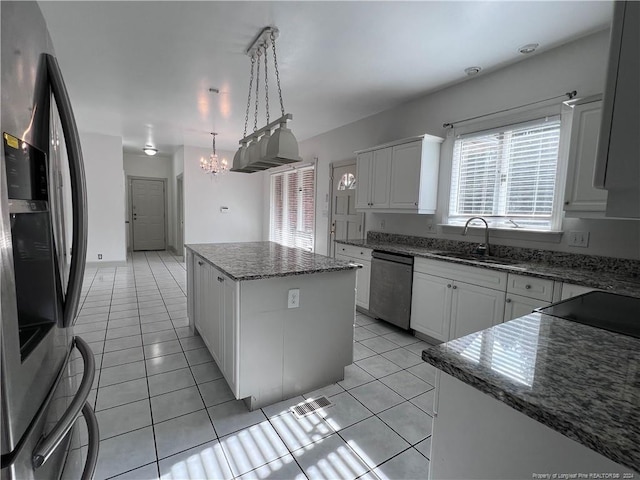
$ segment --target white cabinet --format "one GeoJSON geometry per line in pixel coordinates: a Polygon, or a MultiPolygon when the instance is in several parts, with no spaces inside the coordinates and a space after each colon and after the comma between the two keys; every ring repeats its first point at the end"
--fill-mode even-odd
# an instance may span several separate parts
{"type": "Polygon", "coordinates": [[[611,25],[609,59],[604,96],[602,123],[599,137],[595,184],[608,190],[606,217],[640,218],[640,138],[638,134],[640,128],[640,71],[638,59],[640,55],[640,43],[637,38],[640,27],[640,1],[620,1],[614,3],[613,21],[611,25]]]}
{"type": "Polygon", "coordinates": [[[537,308],[545,307],[553,301],[555,283],[551,280],[515,274],[509,274],[507,282],[507,290],[503,320],[504,322],[530,314],[537,308]]]}
{"type": "Polygon", "coordinates": [[[594,288],[577,285],[567,283],[563,283],[562,287],[562,291],[561,300],[564,300],[570,298],[590,292],[596,290],[594,288]]]}
{"type": "Polygon", "coordinates": [[[370,279],[371,269],[371,250],[366,248],[357,247],[351,245],[337,244],[335,251],[335,258],[358,264],[363,267],[356,270],[356,305],[364,309],[368,310],[369,306],[370,279]]]}
{"type": "Polygon", "coordinates": [[[193,293],[190,297],[190,301],[194,324],[198,332],[214,358],[218,366],[234,391],[237,380],[236,341],[237,336],[237,326],[235,321],[236,309],[236,283],[227,277],[203,259],[197,255],[190,254],[193,274],[192,285],[193,293]]]}
{"type": "Polygon", "coordinates": [[[411,320],[410,327],[415,330],[443,342],[449,340],[449,331],[451,311],[452,281],[442,278],[418,272],[414,272],[413,282],[411,320]]]}
{"type": "Polygon", "coordinates": [[[504,317],[503,321],[506,322],[532,313],[535,309],[548,306],[549,302],[542,300],[532,298],[508,293],[505,302],[504,317]]]}
{"type": "Polygon", "coordinates": [[[394,213],[435,213],[437,197],[437,187],[441,138],[428,135],[423,135],[357,152],[357,169],[356,208],[362,210],[370,210],[394,213]]]}
{"type": "Polygon", "coordinates": [[[411,329],[440,341],[446,341],[494,326],[502,322],[505,302],[506,273],[492,270],[466,266],[453,263],[415,258],[412,298],[411,329]]]}
{"type": "Polygon", "coordinates": [[[564,208],[567,216],[582,217],[604,217],[607,201],[607,191],[595,188],[593,184],[598,138],[602,115],[602,102],[599,96],[586,98],[576,103],[573,109],[573,115],[571,131],[564,208]]]}
{"type": "Polygon", "coordinates": [[[356,209],[376,209],[389,207],[389,192],[390,178],[391,158],[392,148],[384,148],[382,149],[360,153],[357,155],[356,188],[356,209]]]}
{"type": "Polygon", "coordinates": [[[450,333],[450,339],[458,338],[502,323],[505,300],[505,292],[462,282],[454,282],[451,288],[453,289],[450,333]]]}

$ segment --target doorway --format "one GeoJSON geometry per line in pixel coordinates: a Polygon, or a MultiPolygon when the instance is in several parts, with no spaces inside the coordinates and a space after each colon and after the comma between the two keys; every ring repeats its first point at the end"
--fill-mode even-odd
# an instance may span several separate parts
{"type": "Polygon", "coordinates": [[[184,256],[184,204],[183,181],[183,174],[179,174],[176,179],[176,219],[177,223],[176,230],[176,252],[178,256],[184,256]]]}
{"type": "Polygon", "coordinates": [[[355,194],[357,186],[356,169],[356,164],[355,160],[349,160],[345,161],[331,163],[330,196],[330,236],[329,240],[330,250],[330,255],[333,257],[335,253],[335,240],[355,240],[364,238],[364,213],[360,213],[355,210],[355,194]]]}
{"type": "Polygon", "coordinates": [[[138,177],[129,177],[130,204],[132,247],[132,251],[157,250],[166,250],[166,233],[167,229],[166,218],[166,179],[138,177]]]}

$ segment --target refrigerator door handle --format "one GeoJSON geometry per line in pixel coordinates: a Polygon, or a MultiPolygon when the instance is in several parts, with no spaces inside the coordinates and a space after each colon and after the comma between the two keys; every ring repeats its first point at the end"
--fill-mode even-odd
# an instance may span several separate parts
{"type": "Polygon", "coordinates": [[[87,247],[88,229],[86,203],[86,186],[83,160],[79,136],[67,90],[56,57],[45,53],[48,76],[53,94],[58,108],[69,160],[73,214],[73,225],[72,242],[73,254],[71,258],[69,278],[63,316],[63,328],[73,325],[80,298],[85,266],[87,247]]]}
{"type": "Polygon", "coordinates": [[[86,462],[82,473],[81,480],[93,480],[98,458],[99,446],[100,441],[98,423],[94,412],[89,403],[86,401],[81,411],[87,424],[88,436],[88,449],[86,462]]]}
{"type": "Polygon", "coordinates": [[[77,335],[74,339],[74,346],[77,347],[81,354],[84,362],[84,368],[83,377],[78,391],[73,400],[65,412],[56,425],[47,436],[40,439],[35,448],[32,455],[32,461],[34,468],[38,468],[43,465],[62,441],[72,427],[81,412],[90,392],[94,380],[95,372],[95,362],[93,353],[87,343],[77,335]]]}

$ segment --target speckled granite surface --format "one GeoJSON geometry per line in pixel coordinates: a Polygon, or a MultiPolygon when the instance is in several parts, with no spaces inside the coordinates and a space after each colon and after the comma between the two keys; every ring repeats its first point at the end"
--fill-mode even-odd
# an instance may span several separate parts
{"type": "Polygon", "coordinates": [[[358,267],[347,262],[316,254],[300,249],[287,247],[273,242],[248,242],[244,243],[194,244],[184,245],[190,250],[201,256],[215,267],[234,280],[238,281],[259,279],[273,277],[278,277],[355,269],[358,267]]]}
{"type": "Polygon", "coordinates": [[[424,360],[445,372],[614,461],[640,472],[640,339],[622,335],[537,313],[533,314],[424,350],[422,356],[424,360]]]}
{"type": "Polygon", "coordinates": [[[640,297],[640,261],[539,250],[491,245],[492,256],[510,260],[509,265],[492,264],[480,261],[448,257],[446,252],[471,253],[478,242],[465,242],[370,232],[367,240],[347,241],[337,241],[340,243],[434,259],[458,263],[570,283],[633,296],[640,297]]]}

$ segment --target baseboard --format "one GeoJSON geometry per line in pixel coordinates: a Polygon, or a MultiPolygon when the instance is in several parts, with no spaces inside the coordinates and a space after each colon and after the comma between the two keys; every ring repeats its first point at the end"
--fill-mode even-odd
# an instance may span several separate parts
{"type": "Polygon", "coordinates": [[[86,267],[91,268],[106,268],[123,267],[127,265],[127,261],[100,261],[96,262],[86,262],[86,267]]]}
{"type": "Polygon", "coordinates": [[[177,249],[174,246],[170,245],[169,245],[166,250],[171,253],[175,255],[178,255],[177,249]]]}

